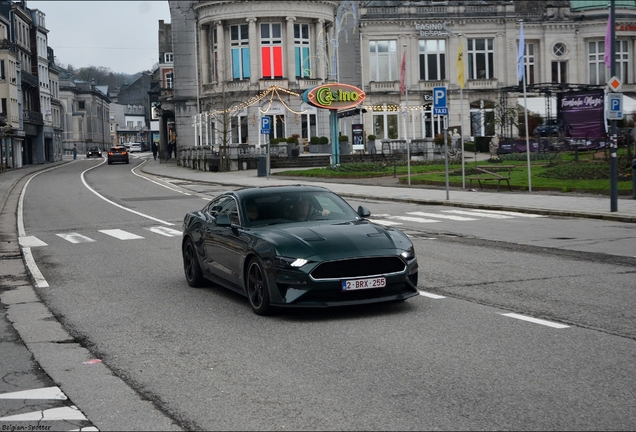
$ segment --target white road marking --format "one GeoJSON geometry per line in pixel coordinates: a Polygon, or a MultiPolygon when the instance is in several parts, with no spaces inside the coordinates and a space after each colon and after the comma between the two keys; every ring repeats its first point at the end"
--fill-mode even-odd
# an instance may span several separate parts
{"type": "Polygon", "coordinates": [[[88,420],[78,408],[74,406],[65,407],[42,410],[16,415],[4,417],[0,418],[0,421],[44,421],[67,420],[88,420]]]}
{"type": "Polygon", "coordinates": [[[156,227],[146,228],[152,232],[165,236],[170,237],[181,236],[183,232],[168,227],[164,227],[160,226],[161,227],[156,227]]]}
{"type": "Polygon", "coordinates": [[[47,246],[48,244],[42,241],[36,237],[34,236],[25,236],[19,238],[19,242],[20,246],[25,247],[34,247],[47,246]]]}
{"type": "Polygon", "coordinates": [[[494,213],[498,214],[514,216],[515,217],[538,218],[544,218],[548,216],[544,215],[516,212],[506,211],[484,210],[480,209],[474,209],[473,211],[481,213],[494,213]]]}
{"type": "Polygon", "coordinates": [[[129,240],[141,239],[145,238],[132,233],[124,231],[120,229],[114,229],[112,230],[100,230],[98,231],[102,233],[122,240],[129,240]]]}
{"type": "Polygon", "coordinates": [[[515,217],[506,215],[490,213],[483,213],[470,211],[458,210],[444,210],[445,213],[461,214],[465,215],[496,219],[512,219],[515,217]]]}
{"type": "Polygon", "coordinates": [[[424,291],[419,291],[419,293],[422,297],[423,296],[433,299],[443,299],[447,297],[443,296],[426,292],[424,291]]]}
{"type": "Polygon", "coordinates": [[[18,400],[33,399],[45,399],[66,400],[67,396],[64,394],[60,388],[55,386],[56,387],[49,387],[8,393],[0,394],[0,399],[14,399],[18,400]]]}
{"type": "MultiPolygon", "coordinates": [[[[174,187],[170,187],[165,184],[158,182],[140,174],[139,174],[135,171],[137,168],[141,168],[144,164],[148,162],[150,156],[143,161],[143,162],[136,167],[131,170],[132,173],[137,176],[153,183],[157,185],[168,189],[175,192],[180,193],[184,195],[191,196],[192,194],[183,191],[175,188],[174,187]]],[[[170,183],[167,180],[166,183],[170,183]]]]}
{"type": "Polygon", "coordinates": [[[78,233],[62,233],[60,234],[55,234],[59,237],[74,244],[81,243],[95,242],[95,240],[85,236],[78,233]]]}
{"type": "Polygon", "coordinates": [[[36,264],[30,249],[29,247],[22,247],[22,250],[26,266],[29,269],[34,280],[35,286],[41,288],[45,288],[49,287],[49,284],[41,273],[38,266],[36,264]]]}
{"type": "Polygon", "coordinates": [[[446,215],[440,214],[421,212],[407,212],[407,214],[417,216],[430,217],[435,218],[448,219],[458,221],[474,221],[478,219],[476,219],[459,216],[446,215]]]}
{"type": "Polygon", "coordinates": [[[398,222],[391,221],[385,220],[378,220],[374,219],[370,221],[373,223],[374,223],[387,226],[402,225],[402,223],[398,222]]]}
{"type": "Polygon", "coordinates": [[[568,328],[569,326],[548,321],[530,317],[514,313],[503,313],[502,315],[509,317],[518,319],[530,322],[547,326],[559,329],[568,328]]]}
{"type": "Polygon", "coordinates": [[[400,216],[392,216],[391,219],[403,220],[406,221],[422,223],[433,223],[442,222],[439,220],[427,219],[418,217],[400,216]]]}

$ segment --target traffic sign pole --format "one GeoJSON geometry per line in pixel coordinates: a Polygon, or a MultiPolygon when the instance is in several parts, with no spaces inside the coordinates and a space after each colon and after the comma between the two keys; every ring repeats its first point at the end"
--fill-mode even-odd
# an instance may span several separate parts
{"type": "MultiPolygon", "coordinates": [[[[617,212],[618,192],[618,173],[617,150],[617,127],[616,120],[611,120],[610,135],[611,135],[610,146],[610,212],[617,212]]],[[[611,0],[610,7],[610,15],[611,37],[610,36],[611,57],[610,66],[612,79],[610,81],[614,81],[614,86],[612,86],[612,90],[617,91],[613,88],[620,89],[620,85],[616,86],[615,85],[617,80],[619,85],[620,81],[616,78],[615,39],[615,0],[611,0]]]]}

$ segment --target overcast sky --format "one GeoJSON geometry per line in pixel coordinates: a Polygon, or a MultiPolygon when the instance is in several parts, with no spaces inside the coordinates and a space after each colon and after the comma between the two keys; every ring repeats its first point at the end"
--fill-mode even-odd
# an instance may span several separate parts
{"type": "Polygon", "coordinates": [[[41,10],[45,15],[45,21],[48,31],[48,44],[54,51],[57,63],[66,66],[71,65],[76,69],[90,66],[110,68],[114,73],[133,74],[139,72],[149,70],[158,62],[158,20],[171,23],[168,1],[97,1],[93,0],[73,1],[35,1],[27,0],[27,7],[41,10]]]}

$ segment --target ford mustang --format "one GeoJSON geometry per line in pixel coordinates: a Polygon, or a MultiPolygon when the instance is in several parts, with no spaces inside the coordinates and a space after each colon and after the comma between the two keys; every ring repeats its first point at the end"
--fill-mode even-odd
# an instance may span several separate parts
{"type": "Polygon", "coordinates": [[[202,287],[211,282],[233,290],[246,296],[252,309],[256,314],[265,315],[280,307],[322,307],[396,301],[402,301],[418,294],[418,265],[413,245],[407,236],[399,230],[374,224],[369,221],[370,211],[361,205],[356,212],[344,199],[326,188],[302,185],[248,188],[226,192],[214,198],[203,209],[186,213],[183,223],[182,254],[186,282],[193,287],[202,287]]]}

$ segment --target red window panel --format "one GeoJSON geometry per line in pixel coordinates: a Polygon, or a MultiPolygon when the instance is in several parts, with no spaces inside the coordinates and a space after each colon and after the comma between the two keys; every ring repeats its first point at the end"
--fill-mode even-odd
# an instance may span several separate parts
{"type": "Polygon", "coordinates": [[[273,48],[274,70],[274,76],[282,78],[283,74],[282,48],[281,46],[275,46],[273,48]]]}
{"type": "Polygon", "coordinates": [[[271,78],[271,58],[270,53],[271,47],[262,47],[261,50],[262,78],[271,78]]]}

